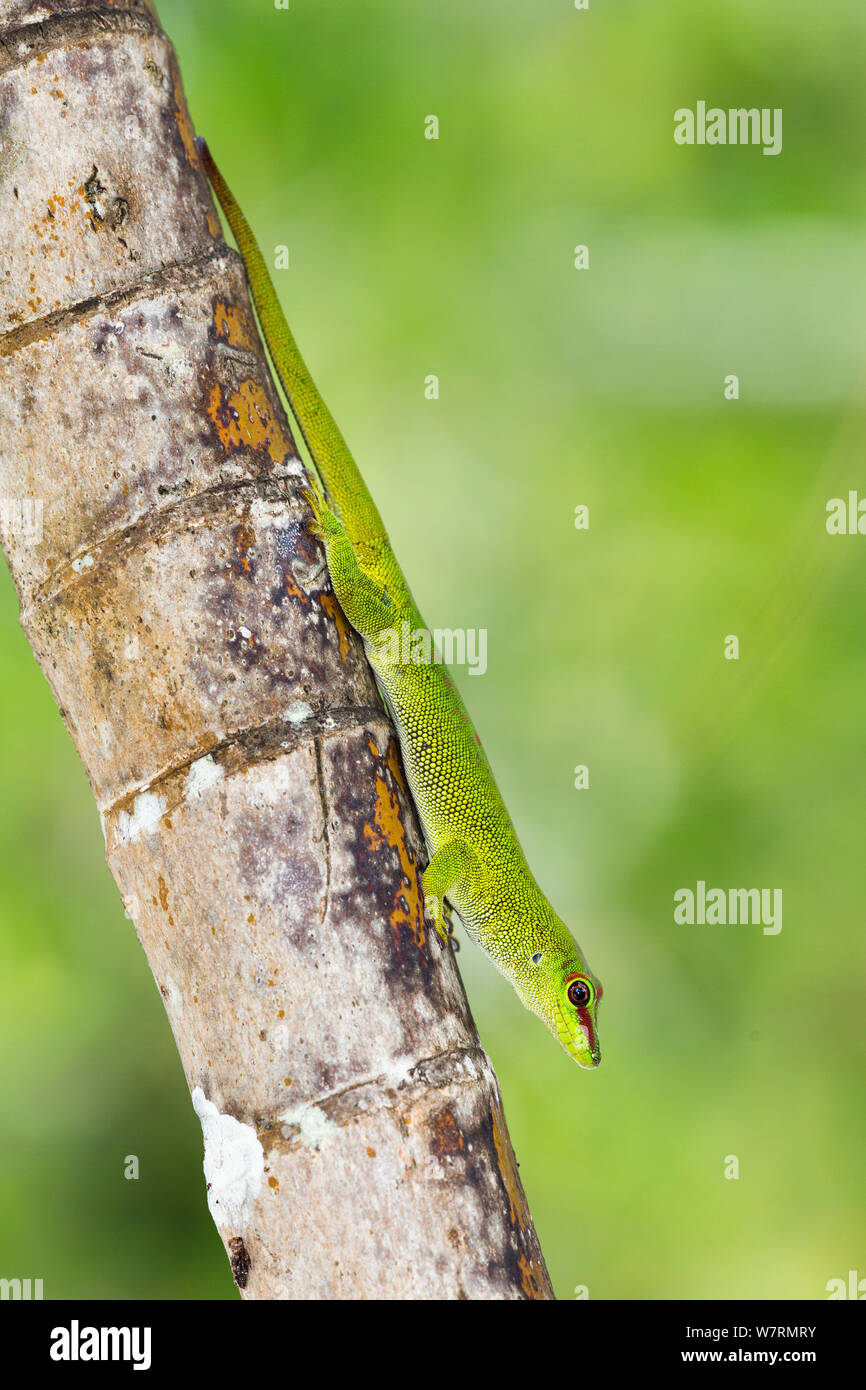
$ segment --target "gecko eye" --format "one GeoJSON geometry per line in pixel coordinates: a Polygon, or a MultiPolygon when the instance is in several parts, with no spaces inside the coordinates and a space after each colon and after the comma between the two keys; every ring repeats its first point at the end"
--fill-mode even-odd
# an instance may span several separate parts
{"type": "Polygon", "coordinates": [[[585,980],[577,979],[570,984],[567,992],[567,996],[569,1000],[575,1007],[579,1008],[587,1006],[592,998],[592,991],[590,986],[585,980]]]}

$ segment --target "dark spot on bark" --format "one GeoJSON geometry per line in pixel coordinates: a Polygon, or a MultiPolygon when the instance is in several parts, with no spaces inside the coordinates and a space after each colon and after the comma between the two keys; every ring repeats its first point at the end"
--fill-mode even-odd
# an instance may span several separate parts
{"type": "Polygon", "coordinates": [[[164,85],[165,78],[163,72],[152,58],[148,58],[143,65],[151,80],[155,86],[160,87],[164,85]]]}
{"type": "Polygon", "coordinates": [[[453,1112],[450,1106],[446,1106],[433,1117],[431,1122],[432,1132],[430,1147],[432,1152],[440,1161],[448,1158],[452,1158],[464,1150],[464,1138],[453,1112]]]}
{"type": "Polygon", "coordinates": [[[318,541],[310,535],[305,526],[298,524],[297,528],[296,547],[298,555],[307,565],[315,565],[321,558],[321,552],[318,541]]]}
{"type": "Polygon", "coordinates": [[[256,573],[256,532],[248,522],[243,522],[234,528],[233,536],[234,540],[234,550],[229,562],[229,568],[233,574],[254,581],[256,573]]]}
{"type": "Polygon", "coordinates": [[[98,200],[106,190],[99,180],[97,167],[94,163],[91,174],[84,184],[85,198],[90,207],[93,221],[101,223],[104,219],[97,206],[98,200]]]}
{"type": "Polygon", "coordinates": [[[248,629],[243,633],[235,629],[230,629],[228,636],[227,646],[231,654],[244,670],[248,671],[261,663],[265,653],[265,649],[255,633],[248,629]]]}
{"type": "Polygon", "coordinates": [[[108,320],[104,319],[94,325],[92,339],[93,351],[97,354],[104,352],[108,342],[116,339],[116,334],[113,326],[108,320]]]}
{"type": "Polygon", "coordinates": [[[335,1066],[327,1062],[323,1062],[316,1069],[318,1082],[318,1086],[321,1091],[330,1091],[335,1088],[340,1081],[343,1069],[335,1066]]]}
{"type": "Polygon", "coordinates": [[[251,1267],[251,1262],[244,1241],[241,1237],[233,1237],[227,1241],[233,1280],[240,1289],[246,1288],[251,1267]]]}

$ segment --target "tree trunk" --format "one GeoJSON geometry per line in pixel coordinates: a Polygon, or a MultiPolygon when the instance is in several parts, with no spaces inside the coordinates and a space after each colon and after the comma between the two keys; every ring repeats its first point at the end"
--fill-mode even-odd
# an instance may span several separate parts
{"type": "Polygon", "coordinates": [[[21,621],[89,775],[104,827],[107,857],[163,997],[204,1134],[208,1200],[243,1295],[253,1298],[552,1298],[507,1133],[496,1078],[479,1044],[453,958],[427,935],[419,877],[424,854],[392,732],[359,646],[333,600],[319,546],[306,533],[299,456],[266,367],[238,256],[226,248],[197,156],[174,53],[146,0],[77,5],[71,0],[0,0],[0,495],[7,555],[21,603],[21,621]]]}

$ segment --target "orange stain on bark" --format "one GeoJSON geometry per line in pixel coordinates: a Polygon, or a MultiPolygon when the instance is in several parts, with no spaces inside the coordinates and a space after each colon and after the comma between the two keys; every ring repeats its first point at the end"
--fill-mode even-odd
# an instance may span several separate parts
{"type": "Polygon", "coordinates": [[[491,1109],[493,1139],[500,1171],[510,1207],[510,1222],[522,1231],[525,1225],[524,1212],[524,1200],[511,1148],[504,1131],[504,1118],[497,1103],[491,1109]]]}
{"type": "Polygon", "coordinates": [[[389,746],[386,764],[400,787],[407,796],[408,791],[404,777],[403,771],[399,756],[397,744],[396,740],[392,739],[389,744],[389,746]]]}
{"type": "Polygon", "coordinates": [[[159,889],[159,901],[163,911],[167,913],[169,925],[174,926],[174,921],[172,916],[169,912],[168,905],[167,884],[161,874],[158,879],[159,889]]]}
{"type": "Polygon", "coordinates": [[[418,949],[423,949],[426,940],[423,895],[417,861],[408,846],[396,793],[387,778],[391,747],[383,757],[372,737],[369,741],[370,749],[379,766],[375,779],[376,801],[373,824],[366,823],[363,832],[369,846],[375,854],[384,844],[397,851],[404,881],[394,890],[389,921],[399,943],[401,927],[409,928],[418,949]]]}
{"type": "Polygon", "coordinates": [[[265,450],[274,464],[280,464],[291,452],[288,441],[272,411],[268,398],[262,386],[249,378],[236,390],[225,393],[217,382],[211,387],[208,405],[208,413],[221,443],[227,454],[245,448],[265,450]]]}
{"type": "Polygon", "coordinates": [[[341,660],[345,661],[349,653],[349,643],[348,638],[350,629],[346,619],[334,595],[330,593],[323,593],[320,600],[323,609],[337,626],[341,660]]]}
{"type": "Polygon", "coordinates": [[[524,1292],[528,1298],[540,1300],[545,1299],[544,1288],[545,1281],[542,1274],[541,1266],[534,1259],[529,1259],[524,1255],[520,1255],[518,1262],[521,1273],[521,1281],[524,1292]]]}
{"type": "Polygon", "coordinates": [[[198,153],[195,143],[194,132],[187,108],[181,84],[179,71],[176,64],[172,64],[173,69],[172,78],[172,86],[176,119],[185,154],[188,162],[194,168],[200,168],[200,163],[198,153]]]}
{"type": "MultiPolygon", "coordinates": [[[[512,1149],[508,1141],[504,1116],[497,1101],[491,1107],[492,1131],[498,1166],[509,1204],[509,1216],[512,1227],[522,1233],[526,1230],[528,1215],[512,1149]]],[[[546,1298],[547,1278],[543,1265],[533,1257],[522,1253],[518,1260],[523,1291],[528,1298],[542,1300],[546,1298]]]]}
{"type": "Polygon", "coordinates": [[[432,1130],[431,1149],[435,1156],[441,1160],[454,1156],[465,1149],[464,1136],[450,1107],[445,1106],[435,1117],[432,1123],[432,1130]]]}
{"type": "Polygon", "coordinates": [[[241,349],[256,350],[253,326],[248,315],[242,306],[221,300],[217,300],[214,306],[214,326],[217,340],[241,349]]]}

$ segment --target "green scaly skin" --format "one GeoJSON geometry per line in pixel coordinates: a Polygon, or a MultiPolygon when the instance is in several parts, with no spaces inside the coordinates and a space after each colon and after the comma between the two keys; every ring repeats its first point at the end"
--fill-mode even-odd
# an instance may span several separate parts
{"type": "Polygon", "coordinates": [[[311,528],[322,540],[334,591],[347,619],[360,636],[397,728],[408,783],[424,829],[431,860],[422,877],[426,910],[444,943],[448,940],[445,902],[457,911],[466,929],[515,988],[520,1000],[545,1023],[573,1059],[587,1069],[599,1065],[597,1007],[603,991],[577,944],[536,883],[462,699],[441,664],[394,661],[396,643],[387,638],[407,620],[410,632],[426,629],[390,545],[379,513],[341,434],[313,382],[284,317],[266,265],[252,233],[202,140],[198,142],[203,162],[244,259],[260,323],[281,385],[328,494],[313,483],[305,494],[315,515],[311,528]]]}

